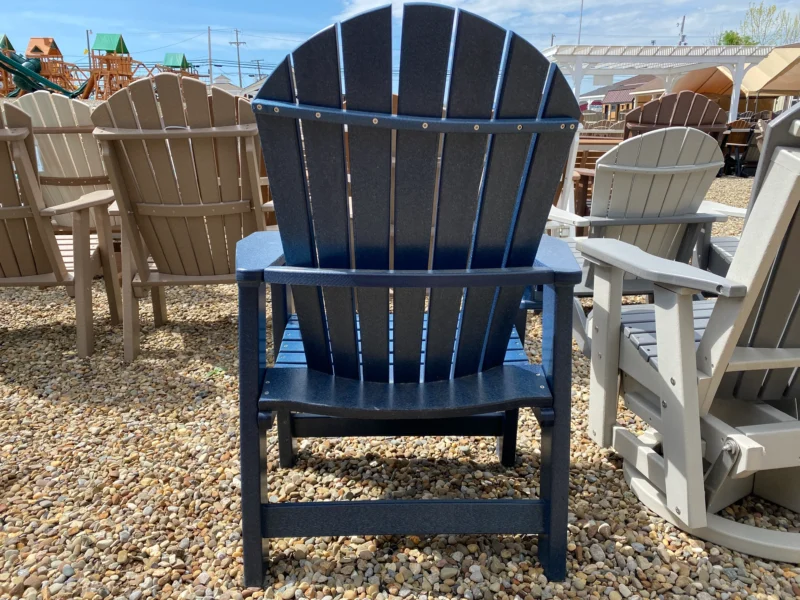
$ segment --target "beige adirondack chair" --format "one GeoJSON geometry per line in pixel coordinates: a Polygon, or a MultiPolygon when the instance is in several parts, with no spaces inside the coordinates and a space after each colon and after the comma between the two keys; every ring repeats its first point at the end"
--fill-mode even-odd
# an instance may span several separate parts
{"type": "Polygon", "coordinates": [[[165,72],[155,76],[154,81],[142,79],[119,91],[92,113],[95,131],[122,217],[122,258],[124,357],[129,362],[138,354],[140,323],[134,289],[151,288],[156,327],[166,320],[163,286],[222,284],[235,282],[235,246],[241,238],[264,227],[259,175],[257,130],[249,102],[215,87],[208,96],[205,83],[165,72]]]}
{"type": "MultiPolygon", "coordinates": [[[[723,161],[717,141],[699,130],[683,127],[673,127],[654,131],[626,140],[597,160],[590,216],[585,218],[553,206],[550,211],[549,221],[578,228],[588,228],[589,238],[618,239],[631,244],[655,256],[685,262],[689,261],[701,225],[726,219],[718,213],[699,213],[698,209],[723,161]]],[[[584,260],[575,247],[580,238],[567,239],[584,272],[583,282],[574,288],[573,335],[581,350],[588,354],[590,342],[586,332],[586,317],[579,299],[594,294],[593,265],[584,260]]],[[[634,295],[653,292],[652,282],[626,277],[623,292],[634,295]]]]}
{"type": "MultiPolygon", "coordinates": [[[[104,168],[98,144],[91,134],[94,128],[91,118],[91,107],[84,102],[44,91],[38,91],[21,97],[16,103],[32,118],[34,136],[39,155],[41,172],[39,179],[45,206],[52,207],[76,200],[89,193],[110,190],[110,184],[104,168]]],[[[53,217],[59,231],[70,232],[72,225],[72,215],[66,214],[53,217]]],[[[112,227],[119,226],[118,218],[112,218],[112,227]]],[[[96,228],[93,217],[90,221],[90,227],[96,228]]]]}
{"type": "MultiPolygon", "coordinates": [[[[796,266],[800,249],[800,137],[789,146],[775,147],[759,168],[764,180],[726,279],[695,267],[651,256],[618,240],[585,240],[577,246],[595,266],[595,284],[589,420],[589,434],[600,446],[612,446],[624,459],[625,477],[641,501],[657,514],[691,534],[754,556],[795,563],[800,562],[800,533],[764,529],[725,518],[715,513],[751,493],[800,513],[800,317],[800,271],[796,266]],[[654,281],[655,305],[620,306],[624,272],[654,281]],[[618,419],[618,397],[650,428],[641,435],[641,427],[618,419]],[[719,299],[693,302],[692,295],[699,291],[717,294],[719,299]]],[[[800,134],[800,109],[792,122],[779,123],[789,133],[800,134]]]]}
{"type": "Polygon", "coordinates": [[[109,191],[95,191],[54,207],[46,207],[36,170],[36,155],[30,115],[8,102],[0,115],[0,287],[38,286],[42,287],[63,286],[75,298],[78,356],[85,357],[93,352],[93,315],[91,297],[92,276],[98,264],[102,268],[109,302],[111,322],[118,323],[120,311],[119,288],[107,209],[114,197],[109,191]],[[56,235],[51,219],[62,215],[72,215],[72,235],[56,235]],[[90,236],[89,223],[90,211],[98,225],[96,234],[90,236]]]}

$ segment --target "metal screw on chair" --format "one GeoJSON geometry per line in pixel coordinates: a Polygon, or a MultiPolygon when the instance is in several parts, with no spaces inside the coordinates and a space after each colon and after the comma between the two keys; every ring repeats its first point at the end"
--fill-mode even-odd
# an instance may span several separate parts
{"type": "Polygon", "coordinates": [[[667,406],[667,402],[662,400],[662,408],[666,408],[667,406]]]}
{"type": "Polygon", "coordinates": [[[679,509],[677,506],[675,510],[676,514],[680,515],[681,513],[680,507],[679,509]]]}
{"type": "Polygon", "coordinates": [[[477,131],[479,130],[479,125],[477,124],[475,125],[474,126],[474,130],[477,131]]]}
{"type": "Polygon", "coordinates": [[[522,130],[523,128],[524,127],[520,124],[518,125],[517,126],[517,130],[522,130]]]}
{"type": "Polygon", "coordinates": [[[378,120],[377,118],[373,118],[372,121],[373,124],[378,124],[378,120]]]}
{"type": "Polygon", "coordinates": [[[275,113],[279,113],[279,109],[278,107],[274,107],[273,110],[275,113]]]}
{"type": "Polygon", "coordinates": [[[316,118],[320,118],[321,117],[321,113],[320,112],[316,112],[315,114],[316,118]]]}
{"type": "Polygon", "coordinates": [[[561,124],[560,128],[563,129],[565,129],[565,124],[561,124]]]}
{"type": "Polygon", "coordinates": [[[571,130],[574,130],[575,129],[575,125],[573,123],[570,127],[571,130]]]}
{"type": "Polygon", "coordinates": [[[428,123],[423,123],[422,126],[423,129],[427,129],[428,127],[428,123]]]}
{"type": "Polygon", "coordinates": [[[261,106],[263,105],[257,105],[256,108],[257,110],[261,111],[263,107],[261,106]]]}

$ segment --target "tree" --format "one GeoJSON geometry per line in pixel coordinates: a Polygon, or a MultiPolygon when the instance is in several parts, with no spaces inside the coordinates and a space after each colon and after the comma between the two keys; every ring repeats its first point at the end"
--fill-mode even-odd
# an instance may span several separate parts
{"type": "Polygon", "coordinates": [[[800,12],[792,13],[784,9],[778,10],[777,5],[767,5],[763,0],[758,4],[750,4],[740,27],[742,39],[748,38],[761,45],[782,45],[800,41],[800,12]]]}
{"type": "Polygon", "coordinates": [[[712,37],[712,43],[715,45],[722,45],[726,46],[731,45],[741,45],[745,46],[756,45],[757,43],[754,39],[749,36],[741,34],[733,30],[727,30],[716,34],[718,35],[712,37]]]}

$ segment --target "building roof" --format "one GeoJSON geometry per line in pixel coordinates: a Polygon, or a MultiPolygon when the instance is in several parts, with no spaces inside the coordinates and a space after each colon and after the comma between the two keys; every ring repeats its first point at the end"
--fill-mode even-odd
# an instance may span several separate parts
{"type": "Polygon", "coordinates": [[[191,65],[186,58],[185,54],[181,53],[167,53],[166,52],[163,65],[165,66],[174,68],[185,69],[191,68],[191,65]]]}
{"type": "Polygon", "coordinates": [[[603,104],[615,104],[633,102],[633,97],[631,91],[648,82],[654,79],[654,75],[643,74],[632,77],[616,83],[609,87],[602,100],[603,104]]]}
{"type": "Polygon", "coordinates": [[[255,97],[260,90],[267,78],[266,76],[265,76],[244,88],[243,92],[245,96],[251,97],[255,97]]]}
{"type": "Polygon", "coordinates": [[[13,46],[7,36],[4,33],[0,38],[0,50],[4,50],[13,51],[15,50],[13,46]]]}
{"type": "MultiPolygon", "coordinates": [[[[242,94],[243,89],[237,86],[238,85],[233,84],[229,77],[223,74],[215,77],[211,85],[226,91],[234,95],[238,95],[242,94]]],[[[208,87],[210,93],[211,86],[208,87]]]]}
{"type": "Polygon", "coordinates": [[[129,52],[121,34],[116,34],[100,33],[96,35],[92,50],[110,52],[118,54],[129,54],[129,52]]]}
{"type": "Polygon", "coordinates": [[[614,84],[611,84],[597,88],[581,95],[580,98],[582,99],[597,98],[601,98],[605,96],[608,92],[614,88],[614,84]]]}
{"type": "Polygon", "coordinates": [[[42,56],[47,57],[60,57],[63,55],[52,37],[31,37],[26,50],[26,57],[38,57],[42,56]]]}
{"type": "Polygon", "coordinates": [[[751,94],[755,93],[763,95],[797,95],[800,90],[800,44],[792,44],[776,48],[769,54],[767,58],[745,74],[743,81],[743,87],[748,90],[751,94]]]}
{"type": "Polygon", "coordinates": [[[665,81],[660,77],[654,77],[653,79],[640,85],[631,91],[632,95],[648,94],[665,90],[665,81]]]}

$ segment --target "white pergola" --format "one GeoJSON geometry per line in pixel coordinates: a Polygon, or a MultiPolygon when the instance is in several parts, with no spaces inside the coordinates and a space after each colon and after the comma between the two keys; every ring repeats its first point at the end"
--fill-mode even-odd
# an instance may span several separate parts
{"type": "Polygon", "coordinates": [[[741,84],[746,72],[767,57],[773,47],[769,46],[620,46],[564,45],[549,47],[543,54],[552,62],[556,63],[564,74],[572,76],[574,93],[579,97],[582,80],[585,75],[600,76],[653,74],[664,78],[667,94],[677,78],[688,72],[713,66],[725,67],[730,71],[733,82],[731,97],[730,120],[736,120],[741,84]]]}

